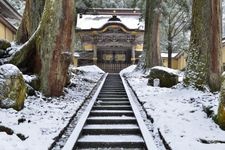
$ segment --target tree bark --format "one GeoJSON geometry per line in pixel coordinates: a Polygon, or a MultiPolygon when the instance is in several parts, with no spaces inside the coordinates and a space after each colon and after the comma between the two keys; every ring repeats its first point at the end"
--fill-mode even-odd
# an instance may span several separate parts
{"type": "Polygon", "coordinates": [[[185,75],[186,76],[184,82],[189,85],[192,85],[198,88],[203,89],[206,84],[214,91],[219,90],[220,86],[220,77],[222,69],[221,46],[221,26],[220,22],[221,16],[220,17],[221,9],[220,0],[216,1],[210,0],[193,0],[192,13],[192,21],[191,40],[188,57],[186,70],[185,75]]]}
{"type": "Polygon", "coordinates": [[[24,43],[29,40],[29,39],[33,33],[34,33],[38,26],[41,19],[42,14],[44,9],[45,1],[46,0],[26,0],[26,4],[24,12],[22,21],[19,28],[17,32],[16,39],[17,44],[24,43]]]}
{"type": "Polygon", "coordinates": [[[221,24],[222,12],[221,3],[223,3],[219,0],[215,1],[211,0],[211,20],[210,25],[211,23],[210,30],[211,35],[210,40],[210,52],[209,57],[210,55],[209,61],[210,59],[209,68],[209,87],[210,87],[212,91],[218,91],[220,88],[221,83],[221,79],[220,77],[223,69],[222,68],[222,35],[221,24]]]}
{"type": "Polygon", "coordinates": [[[74,32],[75,4],[75,0],[64,0],[54,1],[50,0],[45,2],[45,5],[42,17],[39,26],[31,38],[22,46],[21,50],[16,53],[15,54],[12,59],[11,62],[19,66],[22,65],[27,64],[27,58],[30,60],[28,68],[33,72],[39,75],[40,83],[39,89],[47,96],[57,96],[61,95],[63,91],[63,87],[65,86],[66,82],[68,67],[71,61],[71,54],[72,50],[71,45],[73,44],[74,32]]]}
{"type": "Polygon", "coordinates": [[[172,43],[172,39],[169,35],[168,38],[168,48],[167,46],[168,54],[168,68],[172,68],[172,54],[173,48],[172,43]]]}
{"type": "Polygon", "coordinates": [[[221,87],[219,99],[219,102],[218,113],[216,117],[216,121],[220,127],[221,129],[225,130],[225,75],[223,72],[221,79],[222,82],[221,87]]]}
{"type": "Polygon", "coordinates": [[[159,30],[160,12],[159,8],[161,3],[161,0],[149,0],[147,1],[146,2],[146,12],[145,25],[144,44],[144,49],[146,54],[145,59],[145,66],[146,68],[150,68],[154,66],[158,66],[162,64],[161,60],[160,43],[159,30]]]}

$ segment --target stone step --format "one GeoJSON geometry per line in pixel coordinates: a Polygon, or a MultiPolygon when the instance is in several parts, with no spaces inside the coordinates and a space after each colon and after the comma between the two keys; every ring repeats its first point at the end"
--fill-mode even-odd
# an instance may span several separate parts
{"type": "Polygon", "coordinates": [[[105,96],[107,99],[107,95],[109,98],[114,98],[112,97],[119,98],[127,98],[127,97],[126,93],[121,94],[123,93],[119,94],[121,93],[117,94],[116,93],[114,94],[110,94],[100,93],[99,96],[101,97],[102,95],[103,99],[105,96]]]}
{"type": "Polygon", "coordinates": [[[104,94],[100,94],[99,93],[98,98],[126,98],[128,96],[126,95],[114,95],[104,94]]]}
{"type": "Polygon", "coordinates": [[[130,105],[95,105],[93,108],[93,110],[132,110],[130,105]]]}
{"type": "Polygon", "coordinates": [[[119,90],[124,89],[124,86],[122,85],[120,86],[103,86],[102,89],[121,89],[119,90]]]}
{"type": "Polygon", "coordinates": [[[137,135],[83,135],[78,141],[77,146],[81,148],[102,148],[100,147],[115,148],[119,147],[126,148],[144,148],[144,141],[142,137],[137,135]]]}
{"type": "Polygon", "coordinates": [[[121,82],[111,81],[111,83],[106,83],[105,81],[105,85],[104,83],[103,87],[106,86],[113,86],[114,87],[119,86],[123,86],[123,84],[121,82]],[[112,83],[113,83],[113,84],[112,85],[112,83]]]}
{"type": "MultiPolygon", "coordinates": [[[[107,147],[101,147],[101,148],[97,148],[97,150],[124,150],[124,148],[123,147],[107,148],[107,147]]],[[[146,150],[146,148],[127,148],[125,150],[146,150]]],[[[89,148],[87,149],[87,148],[80,148],[78,147],[76,148],[76,150],[93,150],[93,149],[89,148]]],[[[94,150],[96,150],[94,149],[94,150]]]]}
{"type": "Polygon", "coordinates": [[[126,97],[127,98],[98,98],[97,101],[128,101],[130,100],[126,97]]]}
{"type": "Polygon", "coordinates": [[[124,90],[103,90],[101,91],[102,93],[107,92],[122,92],[126,93],[126,91],[124,90]]]}
{"type": "Polygon", "coordinates": [[[102,116],[100,117],[88,117],[87,120],[87,124],[133,124],[137,123],[136,120],[136,118],[127,116],[120,117],[118,116],[102,116]]]}
{"type": "Polygon", "coordinates": [[[125,124],[127,125],[121,124],[108,124],[106,125],[102,124],[98,125],[100,124],[94,124],[92,125],[87,125],[83,128],[82,133],[82,134],[87,135],[91,135],[108,134],[114,135],[117,134],[141,134],[139,128],[136,124],[125,124]]]}
{"type": "Polygon", "coordinates": [[[124,86],[123,85],[115,86],[109,86],[111,85],[107,86],[105,85],[101,88],[106,89],[124,89],[124,86]]]}
{"type": "Polygon", "coordinates": [[[98,100],[96,103],[96,105],[128,105],[131,103],[128,101],[104,101],[98,100]]]}
{"type": "Polygon", "coordinates": [[[100,94],[104,94],[115,95],[126,95],[126,94],[125,90],[124,92],[100,92],[100,94]]]}
{"type": "Polygon", "coordinates": [[[103,89],[124,89],[124,87],[122,86],[103,86],[103,89]]]}
{"type": "Polygon", "coordinates": [[[90,116],[134,116],[134,115],[133,111],[125,110],[93,110],[90,112],[90,116]]]}
{"type": "MultiPolygon", "coordinates": [[[[116,84],[114,85],[121,84],[122,84],[122,82],[117,80],[106,80],[108,81],[112,81],[114,82],[109,82],[107,83],[106,81],[104,85],[113,85],[116,84]],[[114,84],[112,84],[112,83],[113,83],[114,84]]],[[[119,80],[120,80],[120,79],[119,78],[119,80]]]]}

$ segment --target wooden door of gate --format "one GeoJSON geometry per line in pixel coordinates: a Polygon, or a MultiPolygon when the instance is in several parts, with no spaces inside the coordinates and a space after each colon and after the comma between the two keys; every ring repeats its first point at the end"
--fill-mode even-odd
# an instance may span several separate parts
{"type": "Polygon", "coordinates": [[[96,65],[104,71],[110,73],[118,73],[125,68],[131,65],[132,64],[122,63],[110,63],[112,64],[108,63],[99,63],[96,65]]]}

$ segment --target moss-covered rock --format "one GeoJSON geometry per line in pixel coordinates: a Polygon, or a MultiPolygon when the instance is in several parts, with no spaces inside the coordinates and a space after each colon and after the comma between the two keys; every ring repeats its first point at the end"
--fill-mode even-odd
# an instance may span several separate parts
{"type": "Polygon", "coordinates": [[[0,39],[0,49],[5,50],[10,47],[11,47],[11,46],[10,42],[6,41],[7,40],[0,39]]]}
{"type": "Polygon", "coordinates": [[[216,117],[216,121],[221,128],[221,129],[225,130],[225,71],[222,75],[221,79],[222,81],[220,93],[219,100],[220,103],[219,104],[218,113],[216,117]]]}
{"type": "Polygon", "coordinates": [[[26,97],[26,90],[27,88],[21,72],[16,66],[10,64],[6,64],[1,66],[0,67],[0,107],[3,108],[13,108],[16,110],[20,110],[23,108],[25,99],[26,97]]]}
{"type": "Polygon", "coordinates": [[[165,67],[157,66],[150,69],[152,70],[150,71],[148,84],[152,86],[153,86],[154,80],[155,79],[159,79],[160,81],[160,87],[171,87],[177,84],[178,82],[178,75],[179,71],[165,67]]]}

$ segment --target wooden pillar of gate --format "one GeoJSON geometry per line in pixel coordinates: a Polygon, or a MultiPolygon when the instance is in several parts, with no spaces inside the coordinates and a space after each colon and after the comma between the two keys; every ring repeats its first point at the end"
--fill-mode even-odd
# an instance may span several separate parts
{"type": "Polygon", "coordinates": [[[97,65],[97,47],[94,43],[93,48],[93,64],[96,65],[97,65]]]}
{"type": "Polygon", "coordinates": [[[132,64],[135,64],[135,59],[136,61],[135,54],[135,46],[133,44],[132,49],[131,56],[131,60],[132,64]]]}

